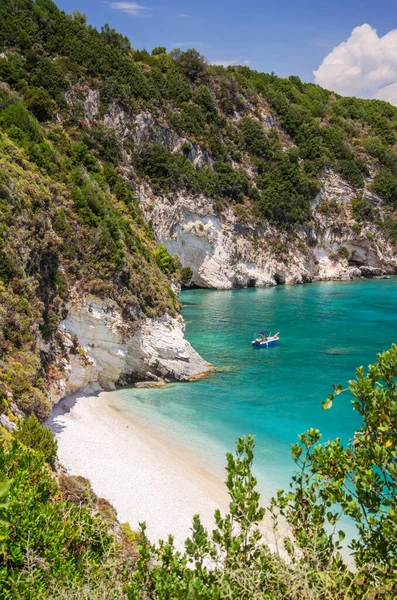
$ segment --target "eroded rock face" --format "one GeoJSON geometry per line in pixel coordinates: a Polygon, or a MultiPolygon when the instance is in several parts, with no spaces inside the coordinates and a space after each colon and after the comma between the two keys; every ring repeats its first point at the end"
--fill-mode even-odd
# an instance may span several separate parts
{"type": "MultiPolygon", "coordinates": [[[[267,223],[257,223],[250,214],[243,222],[230,208],[221,212],[215,211],[213,199],[181,191],[173,196],[155,195],[147,184],[143,184],[136,190],[146,219],[152,223],[158,239],[170,253],[179,257],[183,266],[192,268],[193,273],[192,284],[205,288],[228,289],[236,287],[276,285],[282,283],[300,283],[314,280],[349,279],[361,276],[360,267],[367,266],[382,269],[388,273],[397,272],[397,257],[379,228],[365,223],[360,233],[353,232],[354,221],[349,216],[348,204],[354,197],[362,197],[381,210],[381,200],[367,189],[357,190],[346,182],[336,173],[329,170],[321,179],[322,189],[312,204],[313,220],[312,225],[296,227],[295,238],[278,231],[267,223]],[[342,209],[337,218],[321,214],[321,203],[333,201],[342,209]],[[349,253],[348,260],[342,259],[336,253],[342,245],[349,253]]],[[[108,109],[105,115],[99,116],[99,93],[97,89],[84,90],[83,112],[87,125],[98,119],[106,126],[113,128],[120,141],[130,135],[137,146],[146,142],[163,144],[172,152],[184,151],[195,166],[212,165],[213,159],[207,150],[181,136],[168,125],[165,118],[147,111],[134,115],[115,102],[108,109]]],[[[262,107],[260,121],[265,128],[276,128],[286,149],[294,146],[275,122],[268,107],[262,107]]],[[[255,184],[257,175],[252,166],[245,166],[250,181],[255,184]]],[[[232,120],[237,123],[244,115],[236,113],[232,120]]],[[[75,98],[67,96],[69,102],[78,101],[78,93],[75,98]]],[[[131,158],[125,153],[126,166],[131,158]]],[[[252,118],[258,118],[253,111],[252,118]]]]}
{"type": "Polygon", "coordinates": [[[95,297],[85,297],[74,301],[68,305],[68,317],[60,324],[60,330],[66,355],[58,363],[59,376],[50,387],[50,397],[53,402],[88,386],[108,390],[115,389],[116,383],[125,384],[141,380],[157,381],[161,379],[177,380],[181,381],[191,379],[211,371],[212,367],[200,356],[184,338],[184,324],[182,318],[172,318],[168,314],[156,319],[148,319],[138,324],[137,331],[132,331],[130,325],[123,320],[118,304],[110,300],[105,301],[95,297]]]}
{"type": "MultiPolygon", "coordinates": [[[[322,190],[313,204],[313,223],[308,226],[298,226],[293,237],[282,233],[267,223],[255,223],[251,217],[243,223],[231,209],[217,212],[212,200],[202,195],[190,195],[185,192],[179,192],[172,196],[156,196],[146,184],[141,185],[138,191],[142,209],[147,220],[151,222],[158,239],[167,249],[170,254],[179,256],[182,266],[189,267],[193,272],[192,283],[200,287],[222,289],[249,286],[263,286],[287,283],[301,283],[316,280],[346,280],[361,277],[360,266],[380,267],[387,272],[395,272],[397,267],[397,257],[393,255],[393,248],[376,225],[363,225],[360,232],[353,231],[354,222],[345,206],[358,192],[334,173],[329,172],[323,180],[322,190]],[[333,214],[325,215],[318,208],[322,201],[334,201],[342,208],[337,217],[333,214]],[[347,258],[342,258],[336,253],[342,245],[347,253],[347,258]]],[[[367,191],[363,194],[375,206],[379,200],[367,191]]]]}
{"type": "Polygon", "coordinates": [[[146,219],[151,221],[159,241],[165,246],[170,254],[178,256],[183,266],[191,267],[193,274],[192,283],[202,288],[231,289],[237,287],[275,285],[280,282],[295,283],[311,278],[306,257],[292,246],[287,250],[289,266],[286,270],[285,255],[282,251],[278,257],[273,245],[284,238],[276,229],[267,224],[261,227],[250,224],[241,225],[231,209],[224,211],[221,215],[216,212],[212,200],[202,195],[192,196],[181,193],[172,197],[154,196],[148,186],[141,186],[139,196],[146,219]]]}

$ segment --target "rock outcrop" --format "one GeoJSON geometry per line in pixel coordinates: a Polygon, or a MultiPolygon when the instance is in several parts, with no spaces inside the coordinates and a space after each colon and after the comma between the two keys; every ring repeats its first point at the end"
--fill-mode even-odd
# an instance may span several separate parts
{"type": "MultiPolygon", "coordinates": [[[[191,284],[204,288],[227,289],[238,287],[276,285],[282,283],[301,283],[318,280],[347,280],[365,276],[368,271],[360,267],[372,267],[388,273],[397,272],[397,259],[392,246],[384,236],[381,229],[372,223],[363,224],[360,231],[352,228],[355,222],[349,211],[349,203],[356,197],[362,198],[381,211],[382,201],[367,188],[357,189],[347,183],[336,173],[330,170],[320,179],[321,190],[312,204],[312,221],[310,225],[298,226],[292,236],[264,221],[255,220],[249,207],[238,214],[232,207],[219,210],[214,199],[182,190],[166,195],[154,193],[146,181],[137,184],[136,193],[146,219],[152,225],[158,240],[165,246],[169,253],[178,257],[183,267],[189,267],[193,273],[191,284]],[[340,209],[327,215],[322,212],[323,205],[331,202],[340,209]],[[341,245],[348,251],[348,257],[337,254],[341,245]]],[[[189,141],[171,128],[164,118],[148,111],[133,115],[114,102],[102,118],[103,125],[113,129],[121,141],[130,135],[137,146],[146,143],[162,143],[172,152],[179,152],[186,145],[191,147],[184,150],[194,166],[213,165],[213,158],[207,150],[189,141]]],[[[88,125],[99,112],[99,90],[91,89],[85,96],[83,111],[88,125]]],[[[267,110],[263,110],[260,121],[265,129],[276,128],[285,149],[295,146],[267,110]]],[[[255,184],[257,176],[252,166],[247,164],[244,168],[251,182],[255,184]]],[[[125,154],[126,164],[130,164],[130,158],[125,154]]],[[[236,112],[234,121],[241,119],[236,112]]],[[[253,111],[251,118],[258,119],[253,111]]]]}
{"type": "Polygon", "coordinates": [[[173,318],[168,315],[155,319],[148,319],[138,324],[135,330],[123,319],[118,305],[109,299],[105,301],[93,296],[76,299],[69,304],[67,318],[61,323],[59,332],[64,350],[63,355],[58,362],[57,376],[53,378],[50,388],[50,397],[53,404],[63,397],[89,386],[107,390],[115,389],[115,384],[127,384],[142,380],[158,382],[165,379],[182,381],[196,378],[211,371],[211,365],[201,358],[188,342],[184,338],[184,323],[181,317],[173,318]]]}
{"type": "MultiPolygon", "coordinates": [[[[137,193],[146,219],[152,224],[158,239],[166,248],[170,254],[178,256],[182,265],[193,271],[192,284],[205,288],[230,289],[235,287],[276,285],[282,283],[302,283],[315,280],[347,280],[368,275],[360,267],[373,267],[389,273],[397,272],[397,257],[393,252],[393,247],[375,224],[364,224],[359,230],[352,228],[355,222],[350,215],[348,204],[357,192],[334,173],[329,172],[322,182],[322,189],[313,204],[313,220],[310,226],[298,226],[293,235],[284,233],[267,223],[258,223],[251,217],[241,216],[230,208],[219,212],[211,198],[179,192],[172,196],[156,195],[147,184],[142,184],[137,193]],[[321,211],[322,205],[331,201],[336,209],[327,215],[321,211]],[[347,256],[337,254],[342,246],[347,256]]],[[[365,190],[363,197],[375,206],[380,199],[365,190]]]]}

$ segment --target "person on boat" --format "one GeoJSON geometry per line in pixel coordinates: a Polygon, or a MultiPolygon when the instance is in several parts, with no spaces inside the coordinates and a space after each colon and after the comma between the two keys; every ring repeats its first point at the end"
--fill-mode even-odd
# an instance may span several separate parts
{"type": "Polygon", "coordinates": [[[267,340],[267,336],[265,334],[261,334],[261,336],[260,341],[262,342],[266,342],[267,340]]]}

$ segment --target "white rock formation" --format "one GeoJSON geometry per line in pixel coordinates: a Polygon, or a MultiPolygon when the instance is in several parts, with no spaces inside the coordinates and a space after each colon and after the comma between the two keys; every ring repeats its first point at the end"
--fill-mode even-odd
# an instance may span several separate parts
{"type": "MultiPolygon", "coordinates": [[[[235,215],[232,209],[217,211],[211,198],[180,191],[174,195],[155,195],[147,184],[142,184],[137,191],[146,219],[151,222],[158,239],[170,253],[179,257],[183,267],[191,267],[193,274],[192,283],[200,287],[227,289],[235,287],[275,285],[279,283],[298,283],[315,280],[350,279],[362,276],[361,266],[371,266],[391,273],[397,271],[397,257],[393,255],[393,249],[378,227],[366,224],[359,234],[352,229],[354,221],[349,215],[348,203],[354,198],[361,195],[381,211],[381,200],[367,189],[358,190],[348,184],[336,172],[328,171],[321,179],[322,189],[312,204],[313,220],[311,226],[297,227],[295,240],[278,231],[267,223],[255,223],[251,215],[246,222],[235,215]],[[341,208],[340,215],[324,216],[321,212],[321,203],[333,201],[341,208]],[[349,253],[348,260],[334,258],[339,246],[345,246],[349,253]]],[[[187,140],[173,131],[162,117],[146,111],[135,116],[114,102],[101,119],[105,126],[113,128],[121,141],[130,135],[137,145],[147,142],[164,144],[171,152],[179,152],[187,140]]],[[[251,117],[260,121],[265,128],[276,128],[285,149],[294,146],[272,117],[268,106],[262,106],[260,119],[248,102],[252,111],[251,117]]],[[[97,89],[85,90],[83,110],[86,123],[94,122],[99,112],[99,93],[97,89]]],[[[208,151],[198,145],[188,142],[191,148],[187,155],[195,166],[210,165],[214,162],[208,151]]],[[[256,172],[246,164],[246,172],[252,182],[256,181],[256,172]]],[[[78,102],[78,96],[69,95],[68,102],[78,102]]],[[[232,120],[237,123],[243,116],[236,113],[232,120]]],[[[126,166],[131,158],[125,153],[126,166]]]]}
{"type": "MultiPolygon", "coordinates": [[[[244,223],[231,209],[216,211],[212,200],[202,195],[190,195],[185,192],[179,192],[172,196],[155,195],[146,184],[142,184],[137,193],[146,219],[152,223],[158,239],[172,255],[177,255],[183,267],[190,267],[193,272],[192,284],[206,288],[229,289],[234,287],[275,285],[279,283],[298,283],[315,280],[352,279],[363,276],[358,267],[364,265],[383,269],[388,272],[395,272],[397,265],[397,257],[393,255],[393,248],[375,225],[365,225],[358,234],[352,228],[354,221],[344,205],[358,193],[331,171],[323,180],[322,190],[313,204],[314,216],[312,225],[297,228],[295,238],[279,232],[267,223],[255,223],[251,216],[244,223]],[[317,207],[324,201],[335,200],[340,207],[340,213],[324,216],[317,207]],[[341,245],[349,251],[348,260],[335,258],[335,253],[341,245]]],[[[364,192],[366,199],[375,205],[380,200],[368,192],[364,192]]]]}
{"type": "Polygon", "coordinates": [[[306,281],[309,272],[306,266],[306,257],[291,247],[288,252],[289,268],[287,272],[283,256],[277,256],[274,250],[274,243],[282,240],[282,236],[273,228],[268,225],[259,228],[252,225],[240,225],[236,216],[231,209],[225,211],[220,215],[216,213],[212,200],[202,195],[192,196],[180,193],[172,197],[154,196],[148,186],[141,186],[139,193],[142,208],[147,219],[152,223],[159,241],[165,246],[170,254],[178,256],[183,266],[189,266],[193,272],[193,283],[204,288],[230,289],[235,287],[275,285],[282,282],[292,283],[306,281]]]}
{"type": "Polygon", "coordinates": [[[108,300],[104,301],[96,297],[87,297],[73,300],[68,307],[68,314],[65,320],[61,322],[60,332],[65,350],[64,357],[57,362],[59,375],[50,386],[50,400],[56,402],[63,397],[89,386],[107,390],[114,389],[116,383],[123,384],[141,380],[157,380],[161,378],[173,380],[188,380],[209,372],[212,368],[192,347],[184,338],[184,324],[182,318],[173,318],[168,315],[155,319],[147,319],[139,325],[135,331],[123,320],[119,307],[114,301],[108,300]]]}

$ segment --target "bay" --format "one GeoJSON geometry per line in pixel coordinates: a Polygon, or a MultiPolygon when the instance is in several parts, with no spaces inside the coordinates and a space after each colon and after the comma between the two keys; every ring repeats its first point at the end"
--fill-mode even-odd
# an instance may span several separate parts
{"type": "Polygon", "coordinates": [[[355,378],[355,367],[375,362],[377,353],[387,349],[397,340],[397,277],[389,280],[363,280],[352,282],[331,282],[260,289],[256,288],[229,291],[197,290],[184,291],[181,295],[187,338],[198,352],[220,370],[196,382],[171,384],[161,389],[142,389],[126,388],[115,391],[119,408],[146,422],[188,449],[201,454],[215,474],[221,475],[225,462],[225,452],[233,450],[235,441],[239,435],[252,434],[256,437],[255,468],[262,493],[269,497],[281,487],[286,488],[294,467],[290,454],[291,445],[297,441],[297,435],[312,426],[321,430],[324,440],[340,437],[346,443],[359,425],[358,415],[352,410],[349,394],[339,395],[330,411],[321,410],[321,402],[332,389],[331,383],[341,383],[345,387],[349,379],[355,378]],[[255,348],[250,345],[255,332],[266,328],[280,332],[280,342],[272,348],[255,348]]]}

